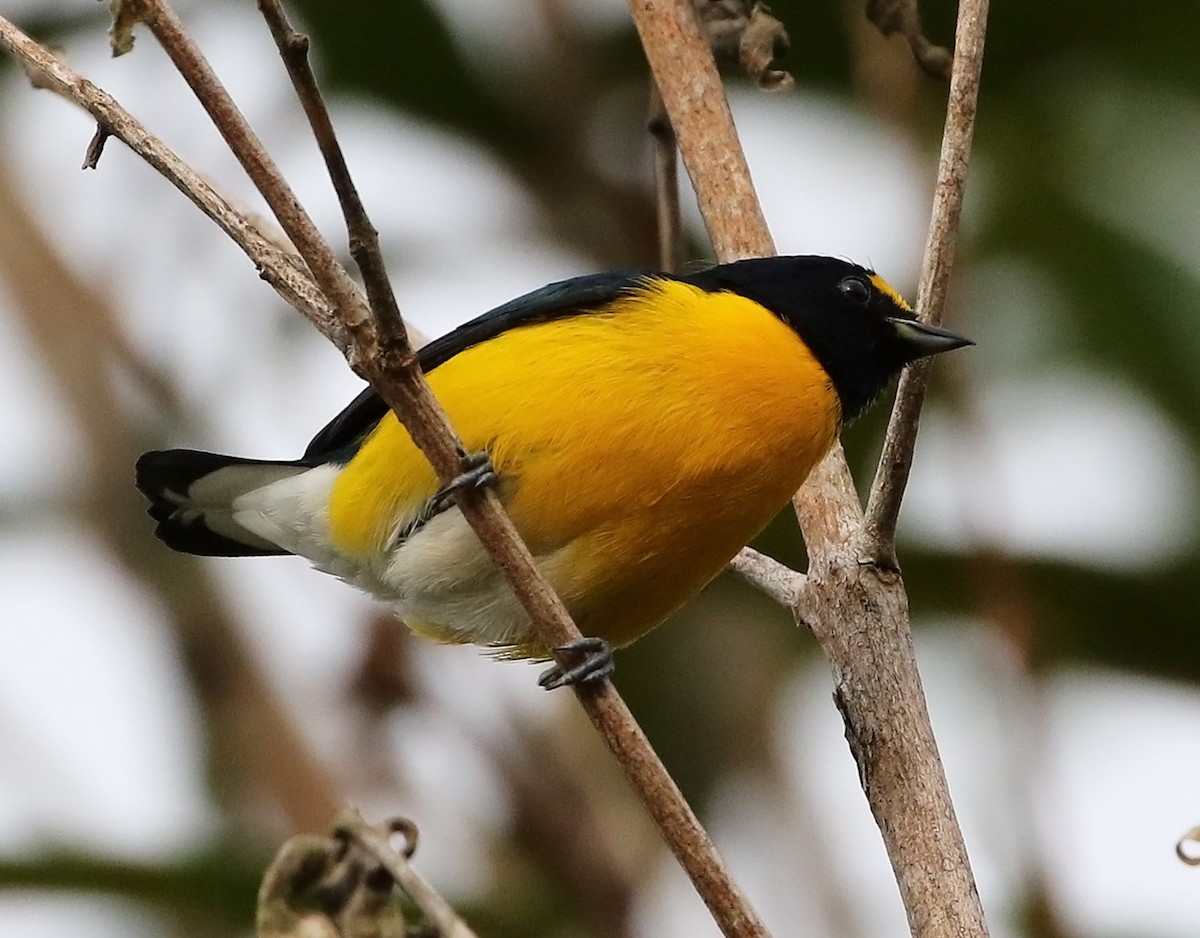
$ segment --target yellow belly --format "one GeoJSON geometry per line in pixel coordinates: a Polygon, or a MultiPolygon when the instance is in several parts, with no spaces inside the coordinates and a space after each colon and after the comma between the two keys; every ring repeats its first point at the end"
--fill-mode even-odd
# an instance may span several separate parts
{"type": "MultiPolygon", "coordinates": [[[[711,579],[781,508],[836,438],[841,411],[828,377],[792,330],[754,302],[733,294],[709,294],[672,281],[621,301],[612,314],[592,314],[519,328],[461,353],[429,374],[430,383],[469,450],[487,449],[501,480],[498,492],[535,556],[544,556],[554,585],[585,632],[623,645],[649,630],[711,579]]],[[[330,534],[336,548],[350,559],[386,571],[397,530],[436,491],[436,479],[400,425],[388,414],[337,480],[330,503],[330,534]]],[[[457,639],[488,639],[486,622],[437,621],[436,611],[424,613],[424,629],[457,639]]],[[[453,589],[456,563],[449,558],[437,582],[453,589]]],[[[401,592],[420,588],[393,570],[401,592]]]]}

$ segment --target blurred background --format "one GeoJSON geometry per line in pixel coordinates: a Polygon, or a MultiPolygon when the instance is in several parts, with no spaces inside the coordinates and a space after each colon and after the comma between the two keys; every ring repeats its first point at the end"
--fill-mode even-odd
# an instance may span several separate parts
{"type": "MultiPolygon", "coordinates": [[[[382,607],[292,558],[199,561],[161,548],[132,485],[132,463],[142,449],[176,444],[263,457],[292,457],[360,386],[334,350],[279,300],[208,220],[114,140],[94,173],[78,171],[93,125],[0,58],[0,539],[0,932],[25,936],[250,935],[257,881],[274,850],[293,830],[324,831],[344,798],[374,817],[405,814],[422,828],[418,866],[485,936],[706,936],[716,931],[569,696],[540,693],[531,667],[411,640],[382,607]]],[[[951,318],[979,347],[941,362],[901,526],[902,556],[930,708],[994,936],[1193,937],[1200,928],[1200,875],[1174,858],[1174,842],[1200,818],[1197,446],[1200,436],[1200,5],[1177,0],[1138,5],[1012,0],[994,7],[951,318]]],[[[290,5],[309,33],[345,148],[383,240],[405,315],[430,337],[551,278],[656,262],[646,66],[620,0],[416,0],[344,4],[305,0],[290,5]]],[[[906,933],[903,910],[830,699],[830,675],[813,641],[764,598],[730,576],[618,659],[617,683],[777,937],[884,938],[906,933]]],[[[913,296],[943,118],[945,85],[918,72],[904,40],[879,37],[855,3],[776,1],[772,9],[790,31],[793,91],[769,95],[731,75],[730,100],[780,252],[834,254],[869,263],[913,296]]],[[[236,202],[266,212],[152,38],[118,61],[108,57],[105,7],[79,0],[3,0],[0,12],[59,49],[236,202]]],[[[337,207],[275,51],[251,3],[179,3],[185,21],[331,240],[343,244],[337,207]]],[[[883,407],[846,434],[859,485],[867,485],[887,414],[883,407]]],[[[800,567],[804,554],[793,518],[781,517],[757,546],[800,567]]],[[[954,4],[925,0],[921,12],[934,42],[952,41],[954,4]]],[[[709,249],[690,206],[688,261],[704,260],[709,249]]]]}

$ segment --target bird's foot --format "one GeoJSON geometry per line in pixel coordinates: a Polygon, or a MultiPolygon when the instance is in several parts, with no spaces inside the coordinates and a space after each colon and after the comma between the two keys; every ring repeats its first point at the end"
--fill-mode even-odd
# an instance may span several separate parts
{"type": "Polygon", "coordinates": [[[610,676],[615,669],[612,645],[600,637],[585,636],[557,647],[554,651],[572,653],[580,656],[580,662],[564,671],[558,664],[546,670],[538,677],[538,685],[547,690],[553,690],[565,686],[571,686],[600,680],[610,676]]]}
{"type": "Polygon", "coordinates": [[[452,499],[458,492],[481,489],[496,484],[498,477],[487,451],[462,454],[460,461],[461,472],[440,489],[433,497],[430,504],[435,514],[448,507],[452,499]]]}

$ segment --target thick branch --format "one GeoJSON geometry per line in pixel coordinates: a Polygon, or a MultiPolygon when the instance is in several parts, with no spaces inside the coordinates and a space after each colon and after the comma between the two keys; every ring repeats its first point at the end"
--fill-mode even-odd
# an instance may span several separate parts
{"type": "MultiPolygon", "coordinates": [[[[917,311],[921,320],[937,324],[942,321],[956,245],[977,106],[989,0],[961,0],[956,38],[956,46],[938,174],[917,301],[917,311]]],[[[920,414],[928,385],[929,361],[909,368],[901,378],[879,465],[872,488],[864,523],[863,556],[883,565],[896,567],[895,532],[901,502],[911,468],[920,414]]]]}

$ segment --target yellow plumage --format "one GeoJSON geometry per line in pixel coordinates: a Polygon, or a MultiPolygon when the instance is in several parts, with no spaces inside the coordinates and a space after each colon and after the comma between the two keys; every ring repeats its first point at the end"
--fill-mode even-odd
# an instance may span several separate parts
{"type": "MultiPolygon", "coordinates": [[[[708,293],[684,283],[663,281],[614,303],[613,311],[518,327],[457,355],[429,375],[430,385],[469,450],[487,450],[501,481],[500,496],[534,555],[552,560],[547,573],[583,631],[621,646],[641,635],[719,572],[730,556],[765,526],[836,438],[841,410],[830,379],[792,329],[758,304],[734,293],[708,293]]],[[[336,548],[366,563],[384,556],[397,531],[435,494],[438,480],[403,428],[389,412],[336,480],[330,502],[328,531],[336,548]]],[[[433,620],[409,624],[445,638],[468,639],[433,620]]]]}

